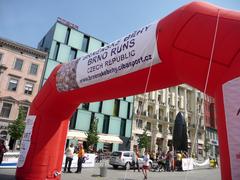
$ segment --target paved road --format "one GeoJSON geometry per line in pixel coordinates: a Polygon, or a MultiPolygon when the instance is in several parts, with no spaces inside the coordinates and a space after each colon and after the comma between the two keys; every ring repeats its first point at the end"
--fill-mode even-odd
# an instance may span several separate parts
{"type": "MultiPolygon", "coordinates": [[[[107,171],[107,177],[100,177],[100,172],[99,168],[91,168],[83,169],[83,170],[82,174],[70,173],[64,173],[62,176],[62,180],[81,180],[79,179],[86,180],[139,180],[143,179],[143,177],[142,173],[138,172],[133,172],[133,170],[126,171],[121,169],[115,170],[109,167],[107,171]]],[[[187,172],[150,172],[148,176],[148,180],[220,180],[220,172],[219,168],[215,169],[207,169],[195,170],[187,172]]],[[[0,169],[0,180],[14,180],[15,169],[0,169]]]]}

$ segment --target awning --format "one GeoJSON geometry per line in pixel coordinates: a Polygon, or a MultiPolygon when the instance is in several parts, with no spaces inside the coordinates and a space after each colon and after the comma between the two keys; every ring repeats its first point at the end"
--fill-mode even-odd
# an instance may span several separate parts
{"type": "Polygon", "coordinates": [[[106,143],[110,143],[121,144],[124,142],[117,136],[106,134],[100,134],[98,135],[99,137],[99,142],[106,143]]]}
{"type": "MultiPolygon", "coordinates": [[[[123,142],[118,136],[107,134],[99,134],[98,137],[99,137],[98,141],[104,143],[109,143],[122,144],[123,142]]],[[[67,139],[77,139],[82,141],[86,141],[87,140],[87,136],[84,131],[73,130],[69,130],[67,134],[67,139]]]]}
{"type": "Polygon", "coordinates": [[[86,132],[75,130],[69,130],[67,134],[67,139],[77,139],[82,141],[86,141],[87,137],[85,133],[86,132]]]}

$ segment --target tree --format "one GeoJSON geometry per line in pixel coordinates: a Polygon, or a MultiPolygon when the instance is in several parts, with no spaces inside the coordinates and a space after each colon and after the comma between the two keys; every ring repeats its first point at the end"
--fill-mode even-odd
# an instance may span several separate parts
{"type": "Polygon", "coordinates": [[[145,148],[145,149],[149,149],[150,147],[150,140],[148,136],[147,135],[147,130],[145,126],[144,131],[142,135],[140,135],[138,142],[140,149],[145,148]]]}
{"type": "Polygon", "coordinates": [[[98,143],[98,138],[99,140],[97,129],[98,120],[99,119],[95,118],[91,121],[90,127],[86,134],[87,136],[87,141],[86,143],[87,147],[87,151],[89,151],[91,147],[92,147],[98,143]]]}
{"type": "Polygon", "coordinates": [[[14,140],[13,145],[13,149],[15,149],[15,146],[16,140],[20,140],[21,139],[24,132],[25,126],[25,121],[24,123],[25,117],[25,115],[23,111],[23,109],[20,105],[19,110],[19,111],[17,119],[11,123],[8,127],[8,131],[12,139],[14,140]]]}

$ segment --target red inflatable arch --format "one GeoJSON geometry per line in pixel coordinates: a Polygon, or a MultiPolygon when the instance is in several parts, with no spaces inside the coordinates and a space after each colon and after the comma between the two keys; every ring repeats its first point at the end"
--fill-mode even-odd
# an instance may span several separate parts
{"type": "Polygon", "coordinates": [[[214,97],[216,101],[217,118],[221,163],[221,177],[225,180],[240,180],[240,119],[239,115],[240,99],[240,13],[232,11],[201,2],[194,2],[182,7],[155,24],[147,26],[95,52],[80,59],[56,68],[51,75],[33,102],[31,107],[29,120],[23,139],[21,154],[16,173],[16,178],[21,180],[52,179],[60,179],[65,142],[70,117],[81,102],[91,102],[127,96],[174,86],[186,83],[214,97]],[[142,49],[143,55],[138,55],[139,51],[133,49],[138,46],[142,49]],[[147,48],[153,54],[143,54],[147,48]],[[142,41],[144,45],[137,45],[137,41],[142,41]],[[151,32],[154,32],[154,39],[151,39],[151,32]],[[148,35],[141,40],[143,34],[148,35]],[[134,61],[127,62],[132,57],[134,61]],[[106,60],[107,55],[112,59],[106,60]],[[154,59],[158,54],[159,58],[154,59]],[[156,47],[157,51],[153,52],[156,47]]]}

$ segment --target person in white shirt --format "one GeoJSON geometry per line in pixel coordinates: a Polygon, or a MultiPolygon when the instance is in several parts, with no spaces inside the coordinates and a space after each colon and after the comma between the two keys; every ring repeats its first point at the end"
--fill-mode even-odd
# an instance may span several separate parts
{"type": "Polygon", "coordinates": [[[143,158],[143,166],[142,170],[144,175],[144,179],[147,179],[147,171],[148,173],[150,163],[149,162],[150,157],[147,151],[146,150],[143,158]]]}
{"type": "Polygon", "coordinates": [[[64,171],[65,173],[68,166],[68,171],[66,172],[71,173],[72,173],[71,168],[71,166],[73,158],[74,148],[74,146],[71,142],[71,145],[67,148],[65,152],[66,156],[65,167],[64,166],[64,171]]]}

